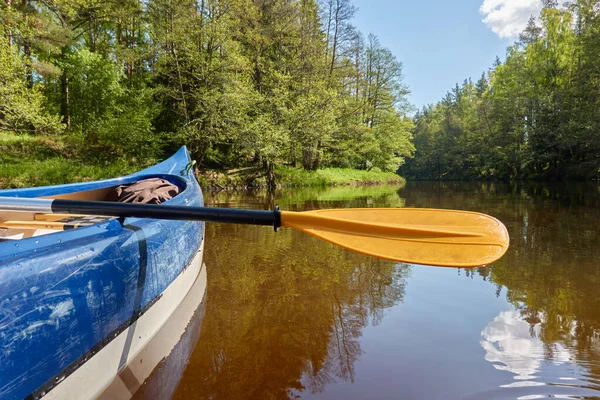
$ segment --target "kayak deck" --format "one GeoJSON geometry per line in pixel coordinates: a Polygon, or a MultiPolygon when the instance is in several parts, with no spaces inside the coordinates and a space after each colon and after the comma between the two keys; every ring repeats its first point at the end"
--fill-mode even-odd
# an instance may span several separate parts
{"type": "Polygon", "coordinates": [[[24,220],[10,220],[0,221],[0,241],[11,240],[18,240],[30,237],[35,237],[71,229],[87,226],[106,221],[113,217],[85,216],[79,216],[59,214],[35,214],[32,220],[22,221],[24,220]]]}
{"type": "MultiPolygon", "coordinates": [[[[112,217],[78,215],[66,214],[48,214],[27,212],[7,211],[0,210],[0,242],[12,240],[18,240],[45,235],[62,231],[91,225],[112,219],[112,217]]],[[[88,200],[99,201],[104,200],[106,196],[113,188],[112,186],[105,188],[71,193],[60,195],[52,196],[53,199],[88,200]]]]}

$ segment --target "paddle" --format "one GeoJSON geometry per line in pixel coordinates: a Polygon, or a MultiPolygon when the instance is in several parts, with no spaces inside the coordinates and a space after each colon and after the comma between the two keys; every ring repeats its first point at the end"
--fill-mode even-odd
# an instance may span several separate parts
{"type": "Polygon", "coordinates": [[[280,226],[296,229],[351,250],[382,258],[411,263],[460,267],[471,267],[489,264],[497,260],[506,252],[509,242],[508,232],[503,224],[495,218],[484,214],[462,211],[431,209],[392,208],[386,209],[338,209],[301,212],[280,211],[276,209],[272,211],[176,206],[90,201],[12,198],[0,197],[0,210],[91,215],[219,222],[273,226],[277,230],[280,226]]]}

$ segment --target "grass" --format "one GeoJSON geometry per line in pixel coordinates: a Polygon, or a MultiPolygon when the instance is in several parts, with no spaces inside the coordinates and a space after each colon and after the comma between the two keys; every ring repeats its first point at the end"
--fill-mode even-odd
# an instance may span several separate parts
{"type": "Polygon", "coordinates": [[[394,173],[382,172],[378,172],[345,168],[327,168],[314,171],[308,171],[301,169],[282,166],[276,167],[276,174],[279,184],[284,187],[315,186],[360,186],[382,184],[399,184],[404,183],[404,179],[394,173]]]}
{"type": "Polygon", "coordinates": [[[34,162],[28,161],[5,163],[0,163],[0,188],[17,188],[37,186],[55,185],[59,184],[90,181],[121,176],[135,171],[138,169],[123,162],[118,162],[107,165],[100,165],[88,164],[81,162],[57,157],[34,162]]]}
{"type": "Polygon", "coordinates": [[[0,189],[62,184],[95,180],[121,176],[138,170],[140,166],[123,160],[108,162],[87,158],[76,150],[76,146],[68,136],[44,136],[22,135],[0,132],[0,189]]]}

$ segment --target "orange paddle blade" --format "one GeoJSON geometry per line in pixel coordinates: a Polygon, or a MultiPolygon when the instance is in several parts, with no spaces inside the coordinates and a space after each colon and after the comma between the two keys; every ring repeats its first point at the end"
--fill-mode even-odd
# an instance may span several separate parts
{"type": "Polygon", "coordinates": [[[392,260],[420,264],[459,267],[473,267],[489,264],[499,259],[508,250],[509,236],[505,227],[499,220],[487,215],[473,212],[433,209],[391,208],[387,209],[368,208],[364,209],[343,209],[317,210],[305,212],[281,212],[282,226],[297,229],[348,249],[369,255],[392,260]]]}

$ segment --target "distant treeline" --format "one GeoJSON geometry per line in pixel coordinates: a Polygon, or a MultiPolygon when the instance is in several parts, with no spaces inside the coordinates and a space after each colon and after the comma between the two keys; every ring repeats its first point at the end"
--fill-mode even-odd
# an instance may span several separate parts
{"type": "Polygon", "coordinates": [[[431,179],[585,179],[600,177],[600,0],[580,0],[558,5],[556,1],[544,0],[544,8],[538,21],[532,19],[516,43],[508,49],[506,61],[502,64],[498,59],[490,71],[474,83],[470,80],[458,85],[438,103],[425,108],[416,115],[416,129],[414,133],[415,157],[402,167],[401,173],[408,178],[431,179]]]}
{"type": "Polygon", "coordinates": [[[311,169],[328,166],[395,171],[414,150],[410,139],[414,121],[405,115],[408,107],[400,62],[370,34],[367,39],[350,24],[356,8],[346,0],[189,0],[4,0],[0,5],[0,130],[79,137],[90,157],[161,157],[185,143],[201,166],[234,167],[253,163],[271,171],[276,161],[311,169]]]}

